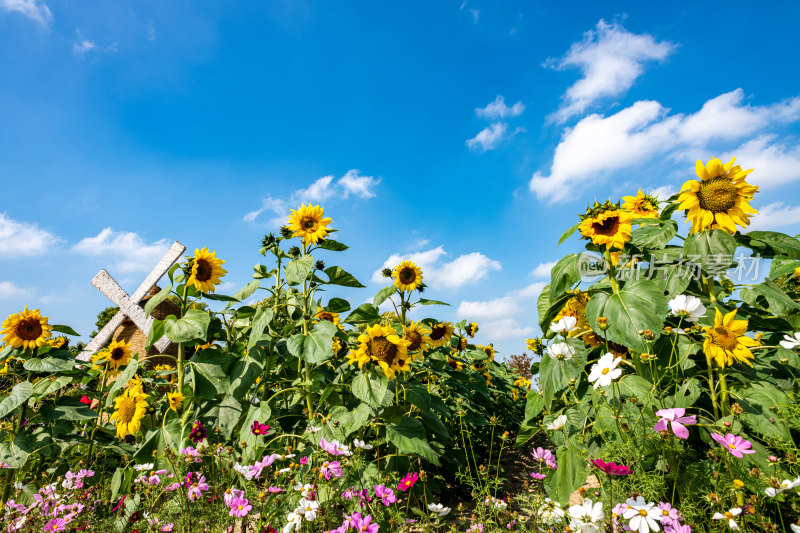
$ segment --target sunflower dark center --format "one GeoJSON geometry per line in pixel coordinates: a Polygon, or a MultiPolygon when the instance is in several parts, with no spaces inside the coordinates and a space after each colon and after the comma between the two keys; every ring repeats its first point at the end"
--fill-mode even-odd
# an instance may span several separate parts
{"type": "Polygon", "coordinates": [[[433,326],[432,331],[430,335],[431,339],[435,341],[440,340],[445,336],[446,331],[446,327],[440,324],[436,324],[438,325],[433,326]]]}
{"type": "Polygon", "coordinates": [[[408,347],[408,350],[415,350],[419,349],[422,343],[422,335],[418,331],[412,330],[407,332],[406,337],[411,343],[408,347]]]}
{"type": "Polygon", "coordinates": [[[119,360],[123,359],[125,355],[125,351],[124,349],[120,347],[115,347],[111,352],[111,359],[115,360],[119,360]]]}
{"type": "Polygon", "coordinates": [[[19,322],[16,328],[15,332],[18,337],[26,341],[37,340],[42,334],[42,329],[40,321],[34,318],[26,318],[19,322]]]}
{"type": "Polygon", "coordinates": [[[697,193],[698,203],[701,208],[715,213],[725,212],[726,213],[735,206],[738,196],[738,189],[729,178],[718,177],[709,180],[701,181],[699,190],[697,193]]]}
{"type": "Polygon", "coordinates": [[[315,218],[309,217],[303,217],[300,222],[300,226],[304,229],[310,231],[316,229],[317,222],[315,218]]]}
{"type": "Polygon", "coordinates": [[[737,345],[737,337],[729,330],[723,326],[717,326],[710,333],[712,343],[728,351],[733,351],[737,345]]]}
{"type": "Polygon", "coordinates": [[[397,353],[397,349],[396,345],[392,343],[384,337],[377,337],[369,340],[369,350],[372,357],[380,361],[382,361],[388,364],[392,364],[397,353]]]}
{"type": "Polygon", "coordinates": [[[317,318],[321,320],[326,320],[332,322],[334,322],[334,316],[329,312],[322,312],[318,313],[317,318]]]}
{"type": "Polygon", "coordinates": [[[203,259],[196,259],[196,270],[195,277],[198,281],[203,282],[208,281],[212,276],[213,269],[211,264],[207,260],[203,259]]]}
{"type": "Polygon", "coordinates": [[[399,271],[398,276],[401,282],[408,284],[413,283],[416,279],[416,273],[414,269],[409,267],[405,267],[399,271]]]}
{"type": "Polygon", "coordinates": [[[598,234],[606,236],[614,236],[618,231],[620,224],[619,216],[615,214],[604,218],[601,222],[592,222],[592,228],[595,234],[598,234]]]}

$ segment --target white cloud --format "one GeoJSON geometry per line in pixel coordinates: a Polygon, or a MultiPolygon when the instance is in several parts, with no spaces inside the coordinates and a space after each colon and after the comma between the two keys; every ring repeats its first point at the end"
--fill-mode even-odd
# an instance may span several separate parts
{"type": "MultiPolygon", "coordinates": [[[[656,156],[691,147],[693,154],[712,140],[728,140],[745,137],[768,125],[781,122],[791,122],[800,119],[800,97],[764,106],[751,106],[743,104],[744,96],[742,89],[736,89],[706,102],[698,112],[687,115],[681,114],[669,115],[668,110],[657,101],[640,101],[610,116],[592,114],[579,121],[574,127],[565,129],[562,139],[555,151],[549,176],[537,170],[530,182],[530,188],[539,198],[557,202],[576,196],[574,191],[586,182],[596,183],[612,171],[648,162],[656,156]],[[703,123],[698,122],[697,117],[702,117],[703,123]]],[[[687,151],[681,158],[690,156],[687,151]]]]}
{"type": "Polygon", "coordinates": [[[537,329],[533,326],[521,326],[515,318],[504,318],[502,319],[486,322],[480,325],[481,332],[490,339],[504,339],[516,337],[523,337],[531,334],[537,329]]]}
{"type": "Polygon", "coordinates": [[[0,298],[29,297],[33,293],[32,289],[20,287],[9,281],[0,281],[0,298]]]}
{"type": "Polygon", "coordinates": [[[476,9],[470,9],[470,13],[472,14],[474,23],[477,24],[477,23],[479,19],[480,10],[476,9]]]}
{"type": "Polygon", "coordinates": [[[775,202],[758,209],[759,213],[753,216],[751,220],[750,230],[767,230],[800,224],[800,206],[788,206],[781,202],[775,202]]]}
{"type": "Polygon", "coordinates": [[[636,34],[629,32],[617,22],[608,23],[601,19],[594,30],[587,31],[581,41],[573,43],[568,52],[561,58],[549,58],[544,66],[560,70],[578,68],[584,76],[566,90],[562,107],[549,118],[561,122],[585,111],[598,99],[624,94],[644,71],[644,64],[649,61],[662,61],[675,50],[676,45],[667,41],[658,42],[650,34],[636,34]]]}
{"type": "Polygon", "coordinates": [[[304,203],[322,203],[333,198],[348,198],[351,194],[366,199],[372,198],[376,196],[374,189],[381,180],[372,176],[361,175],[359,170],[351,169],[346,172],[344,176],[337,180],[331,175],[321,177],[314,181],[309,187],[295,191],[287,198],[276,198],[269,196],[263,198],[261,207],[244,215],[243,220],[253,223],[263,212],[271,212],[275,215],[268,224],[272,226],[284,225],[291,210],[304,203]]]}
{"type": "Polygon", "coordinates": [[[668,199],[673,195],[678,192],[678,187],[670,185],[663,185],[654,189],[650,193],[658,199],[662,201],[666,201],[668,199]]]}
{"type": "Polygon", "coordinates": [[[74,54],[79,56],[83,55],[92,50],[96,49],[96,43],[87,39],[83,37],[82,33],[78,30],[76,30],[77,41],[73,43],[72,50],[74,54]]]}
{"type": "Polygon", "coordinates": [[[556,261],[541,263],[535,267],[531,274],[533,277],[538,279],[543,278],[549,278],[551,270],[556,265],[556,261]]]}
{"type": "Polygon", "coordinates": [[[516,300],[513,296],[507,295],[506,296],[486,301],[462,301],[457,308],[456,314],[461,318],[467,318],[471,320],[491,320],[515,314],[520,310],[516,300]]]}
{"type": "Polygon", "coordinates": [[[733,152],[725,154],[720,158],[727,162],[735,155],[738,162],[748,169],[754,168],[752,181],[763,187],[771,187],[800,179],[800,145],[790,146],[786,144],[771,144],[775,139],[775,135],[761,135],[743,144],[733,152]]]}
{"type": "Polygon", "coordinates": [[[339,180],[339,184],[343,189],[343,197],[347,198],[350,193],[366,199],[375,197],[375,193],[372,189],[381,181],[371,176],[364,176],[360,175],[359,171],[355,169],[351,169],[339,180]]]}
{"type": "Polygon", "coordinates": [[[107,262],[113,262],[114,270],[124,273],[140,272],[145,271],[149,272],[159,261],[172,243],[167,239],[161,239],[149,244],[136,233],[132,232],[115,231],[108,226],[100,232],[97,236],[84,238],[72,247],[72,251],[85,255],[94,256],[103,256],[107,262]]]}
{"type": "Polygon", "coordinates": [[[372,277],[372,281],[379,283],[384,281],[381,272],[382,268],[392,268],[404,260],[411,260],[422,269],[424,282],[428,285],[439,288],[456,289],[464,285],[470,284],[485,278],[491,271],[502,270],[501,263],[477,252],[461,255],[450,261],[441,261],[447,255],[442,245],[435,248],[419,252],[407,254],[392,254],[384,263],[381,268],[375,271],[372,277]]]}
{"type": "Polygon", "coordinates": [[[3,213],[0,213],[0,258],[7,259],[14,259],[19,257],[40,255],[49,251],[61,240],[50,232],[40,229],[37,225],[13,220],[3,213]]]}
{"type": "Polygon", "coordinates": [[[510,107],[505,104],[504,98],[502,95],[498,95],[494,101],[488,104],[483,108],[476,108],[475,111],[477,116],[491,120],[500,119],[510,117],[516,117],[520,115],[524,112],[525,108],[524,104],[520,101],[517,102],[510,107]]]}
{"type": "Polygon", "coordinates": [[[10,12],[17,12],[26,17],[46,27],[52,22],[53,18],[51,11],[45,3],[34,0],[0,0],[0,8],[10,12]]]}
{"type": "Polygon", "coordinates": [[[535,282],[520,290],[515,293],[513,293],[516,297],[525,299],[529,301],[537,302],[540,294],[548,282],[535,282]]]}
{"type": "Polygon", "coordinates": [[[507,124],[503,123],[494,123],[479,132],[476,136],[466,141],[466,145],[471,149],[485,151],[491,150],[497,147],[502,140],[506,137],[507,129],[507,124]]]}
{"type": "Polygon", "coordinates": [[[146,28],[146,37],[148,41],[155,41],[157,38],[157,33],[153,24],[152,21],[148,21],[146,28]]]}

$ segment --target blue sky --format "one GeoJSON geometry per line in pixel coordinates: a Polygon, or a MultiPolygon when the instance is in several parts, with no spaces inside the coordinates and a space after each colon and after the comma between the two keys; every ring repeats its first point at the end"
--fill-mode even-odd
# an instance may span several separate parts
{"type": "Polygon", "coordinates": [[[590,201],[634,193],[639,186],[667,196],[693,175],[694,160],[735,155],[744,168],[756,168],[749,181],[763,187],[752,204],[761,211],[753,226],[795,234],[800,231],[800,58],[794,36],[800,8],[798,3],[676,2],[669,6],[636,2],[552,3],[464,1],[415,3],[294,1],[253,3],[116,1],[0,0],[0,315],[6,316],[28,305],[88,336],[98,311],[109,303],[88,281],[104,267],[131,293],[173,240],[216,250],[229,272],[223,290],[232,293],[249,280],[261,237],[302,200],[322,204],[351,251],[325,260],[355,273],[369,288],[343,293],[356,306],[384,284],[374,273],[385,264],[410,256],[422,264],[430,296],[453,304],[436,310],[441,318],[477,320],[482,327],[477,341],[493,342],[504,355],[524,351],[524,338],[538,334],[535,302],[553,261],[579,246],[577,239],[555,249],[558,238],[590,201]]]}

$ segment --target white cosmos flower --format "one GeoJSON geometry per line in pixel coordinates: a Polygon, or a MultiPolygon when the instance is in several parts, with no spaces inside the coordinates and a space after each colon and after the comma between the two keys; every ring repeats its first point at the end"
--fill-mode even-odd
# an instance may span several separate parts
{"type": "Polygon", "coordinates": [[[373,445],[367,444],[363,441],[358,439],[354,439],[353,441],[353,445],[357,448],[363,449],[365,450],[369,450],[373,449],[373,445]]]}
{"type": "Polygon", "coordinates": [[[320,504],[314,500],[310,500],[303,498],[298,502],[298,506],[294,512],[298,514],[308,521],[312,521],[316,519],[320,504]]]}
{"type": "Polygon", "coordinates": [[[736,507],[731,509],[723,514],[718,512],[712,516],[712,520],[728,520],[728,524],[731,529],[738,530],[740,529],[737,523],[735,522],[734,517],[739,515],[742,511],[741,508],[736,507]]]}
{"type": "Polygon", "coordinates": [[[790,524],[791,531],[794,533],[800,533],[800,525],[794,524],[790,524]]]}
{"type": "Polygon", "coordinates": [[[439,517],[442,517],[450,513],[451,508],[443,506],[442,504],[436,504],[432,503],[427,506],[430,511],[435,514],[439,517]]]}
{"type": "Polygon", "coordinates": [[[679,295],[669,301],[669,306],[672,313],[677,316],[682,316],[686,321],[694,322],[705,315],[706,309],[699,298],[689,295],[679,295]]]}
{"type": "Polygon", "coordinates": [[[154,465],[153,463],[146,463],[144,464],[138,464],[133,466],[134,470],[139,471],[148,471],[153,469],[154,465]]]}
{"type": "Polygon", "coordinates": [[[800,331],[794,333],[794,337],[788,335],[784,335],[784,340],[780,341],[779,343],[782,347],[790,350],[800,346],[800,331]]]}
{"type": "Polygon", "coordinates": [[[605,519],[602,502],[597,502],[593,504],[591,499],[586,499],[579,505],[574,505],[569,508],[568,513],[574,524],[580,531],[591,532],[599,531],[598,525],[605,519]]]}
{"type": "Polygon", "coordinates": [[[765,489],[765,493],[770,497],[774,497],[778,494],[787,490],[790,490],[800,486],[800,477],[793,480],[783,480],[778,488],[769,487],[765,489]]]}
{"type": "Polygon", "coordinates": [[[561,414],[551,423],[547,424],[546,429],[554,431],[564,429],[567,419],[566,415],[561,414]]]}
{"type": "Polygon", "coordinates": [[[620,377],[623,370],[616,367],[621,363],[622,359],[617,357],[610,353],[607,353],[599,359],[597,363],[592,366],[589,376],[589,382],[594,382],[594,390],[601,386],[608,386],[616,379],[620,377]]]}
{"type": "Polygon", "coordinates": [[[554,359],[563,360],[568,360],[573,358],[575,352],[573,348],[566,343],[561,342],[551,344],[547,347],[547,351],[549,356],[554,359]]]}
{"type": "Polygon", "coordinates": [[[287,522],[283,528],[283,533],[288,533],[294,530],[299,531],[302,525],[302,519],[300,515],[295,512],[292,512],[287,515],[287,522]]]}
{"type": "Polygon", "coordinates": [[[572,316],[564,316],[563,318],[555,322],[551,322],[550,328],[553,332],[562,334],[567,333],[571,331],[576,328],[577,322],[577,318],[572,316]]]}
{"type": "Polygon", "coordinates": [[[546,524],[551,525],[557,522],[560,522],[565,516],[564,510],[560,508],[560,503],[554,501],[549,498],[545,498],[542,506],[538,510],[537,514],[546,524]]]}
{"type": "Polygon", "coordinates": [[[249,465],[243,465],[238,463],[234,465],[234,469],[246,478],[248,481],[253,479],[253,473],[251,470],[249,465]]]}
{"type": "Polygon", "coordinates": [[[629,525],[631,529],[640,533],[646,533],[649,531],[660,531],[659,525],[662,514],[660,510],[651,502],[646,502],[640,495],[635,499],[629,498],[626,502],[628,507],[623,513],[623,518],[629,521],[629,525]]]}

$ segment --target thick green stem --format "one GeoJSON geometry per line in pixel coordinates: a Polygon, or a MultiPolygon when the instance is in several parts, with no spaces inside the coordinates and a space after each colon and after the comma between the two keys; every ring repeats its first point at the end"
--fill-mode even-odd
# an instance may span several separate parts
{"type": "Polygon", "coordinates": [[[729,392],[725,375],[724,371],[721,368],[719,371],[719,383],[721,391],[720,395],[722,404],[722,416],[727,416],[730,412],[730,407],[729,392]]]}
{"type": "Polygon", "coordinates": [[[715,419],[719,419],[719,411],[715,386],[714,382],[713,371],[709,361],[708,372],[709,388],[715,419]]]}
{"type": "Polygon", "coordinates": [[[101,383],[99,392],[98,405],[99,411],[91,432],[89,440],[89,446],[86,458],[87,469],[92,456],[95,433],[101,421],[106,403],[104,398],[105,386],[106,388],[107,375],[109,363],[107,361],[105,364],[103,373],[101,379],[101,383]]]}
{"type": "MultiPolygon", "coordinates": [[[[178,357],[177,364],[178,384],[177,389],[180,394],[183,394],[184,378],[184,359],[185,355],[184,348],[184,343],[180,342],[178,345],[178,357]]],[[[181,298],[181,316],[183,317],[186,312],[186,301],[188,290],[188,284],[185,282],[183,289],[183,294],[181,298]]]]}

